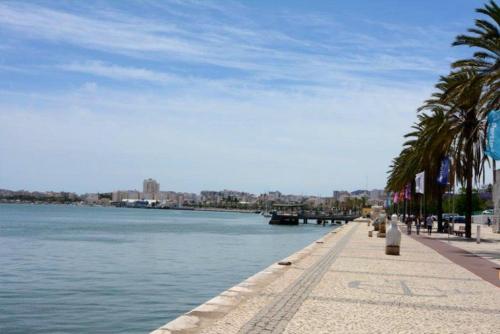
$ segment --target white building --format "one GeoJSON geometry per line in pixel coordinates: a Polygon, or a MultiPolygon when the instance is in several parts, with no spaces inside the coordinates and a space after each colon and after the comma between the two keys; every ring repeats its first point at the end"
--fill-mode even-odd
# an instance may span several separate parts
{"type": "Polygon", "coordinates": [[[277,191],[271,191],[267,193],[267,199],[270,201],[276,201],[280,200],[281,196],[282,196],[281,192],[277,191]]]}
{"type": "Polygon", "coordinates": [[[85,203],[90,204],[96,204],[99,200],[99,195],[96,193],[89,193],[91,194],[86,194],[83,196],[84,198],[85,203]]]}
{"type": "Polygon", "coordinates": [[[376,189],[374,189],[370,191],[370,194],[369,199],[374,201],[383,200],[384,198],[384,190],[376,189]]]}
{"type": "Polygon", "coordinates": [[[141,194],[139,191],[135,190],[117,190],[112,192],[112,201],[115,202],[120,202],[123,200],[128,199],[133,200],[137,200],[141,198],[141,194]]]}
{"type": "Polygon", "coordinates": [[[333,198],[341,203],[345,198],[350,197],[350,193],[349,192],[345,190],[341,190],[339,191],[335,190],[334,192],[333,190],[333,198]]]}
{"type": "Polygon", "coordinates": [[[348,199],[352,197],[349,193],[345,194],[345,193],[341,194],[340,194],[337,200],[341,203],[343,203],[347,201],[348,199]]]}

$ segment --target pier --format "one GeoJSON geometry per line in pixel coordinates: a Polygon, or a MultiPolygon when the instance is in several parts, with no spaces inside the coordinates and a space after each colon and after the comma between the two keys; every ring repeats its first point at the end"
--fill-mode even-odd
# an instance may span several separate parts
{"type": "Polygon", "coordinates": [[[324,212],[308,211],[304,209],[304,205],[300,204],[273,204],[274,212],[268,224],[283,225],[297,225],[301,222],[306,225],[310,221],[316,221],[317,224],[322,224],[324,225],[328,223],[332,224],[337,223],[348,223],[360,216],[357,214],[347,214],[328,212],[324,212]]]}

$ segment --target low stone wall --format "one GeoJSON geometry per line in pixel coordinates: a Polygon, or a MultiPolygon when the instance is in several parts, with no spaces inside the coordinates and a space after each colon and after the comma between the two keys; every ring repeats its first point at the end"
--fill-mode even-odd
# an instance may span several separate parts
{"type": "Polygon", "coordinates": [[[208,326],[212,323],[226,314],[254,293],[256,293],[282,275],[288,270],[289,266],[285,265],[280,265],[277,263],[284,263],[288,262],[295,263],[311,254],[318,247],[322,247],[325,238],[331,234],[335,234],[342,229],[346,225],[342,225],[334,230],[327,233],[322,237],[304,248],[277,262],[218,295],[190,311],[184,314],[155,330],[151,334],[193,333],[204,327],[208,326]]]}

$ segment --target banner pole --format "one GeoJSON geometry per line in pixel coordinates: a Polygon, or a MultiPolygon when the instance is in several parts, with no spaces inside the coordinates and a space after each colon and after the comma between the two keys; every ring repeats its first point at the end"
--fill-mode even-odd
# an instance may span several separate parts
{"type": "Polygon", "coordinates": [[[491,159],[493,160],[493,182],[495,185],[496,181],[496,172],[495,174],[496,168],[496,161],[495,159],[491,159]]]}
{"type": "Polygon", "coordinates": [[[423,218],[422,213],[422,206],[423,198],[423,194],[421,194],[420,199],[420,219],[421,219],[423,218]]]}
{"type": "Polygon", "coordinates": [[[453,185],[452,202],[452,231],[454,231],[455,215],[455,181],[453,185]]]}

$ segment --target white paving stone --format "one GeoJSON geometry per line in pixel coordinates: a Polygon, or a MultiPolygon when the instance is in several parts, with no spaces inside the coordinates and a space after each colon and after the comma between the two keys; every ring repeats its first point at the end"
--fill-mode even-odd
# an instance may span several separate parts
{"type": "MultiPolygon", "coordinates": [[[[496,333],[500,327],[500,289],[485,281],[415,240],[403,235],[400,256],[384,255],[384,238],[368,238],[367,231],[372,228],[364,222],[348,224],[337,233],[328,233],[322,238],[323,244],[313,244],[289,257],[294,259],[293,264],[274,270],[272,266],[266,269],[267,274],[260,273],[230,289],[232,299],[238,301],[229,306],[217,317],[209,317],[189,323],[186,333],[222,334],[241,333],[439,333],[496,333]]],[[[222,295],[213,299],[227,298],[222,295]]]]}

